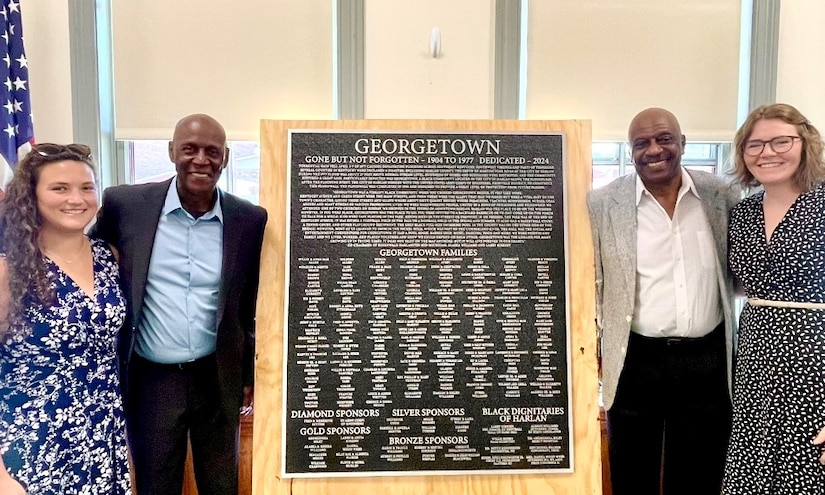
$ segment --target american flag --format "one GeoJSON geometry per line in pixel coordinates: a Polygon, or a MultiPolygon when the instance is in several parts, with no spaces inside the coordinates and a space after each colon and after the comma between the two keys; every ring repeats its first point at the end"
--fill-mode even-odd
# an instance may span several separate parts
{"type": "Polygon", "coordinates": [[[0,14],[3,18],[0,28],[3,32],[0,43],[0,53],[3,57],[0,63],[0,125],[1,129],[0,134],[0,174],[0,190],[11,178],[11,172],[20,158],[30,151],[34,136],[29,95],[27,60],[24,51],[21,14],[19,1],[11,0],[1,0],[3,5],[0,14]]]}

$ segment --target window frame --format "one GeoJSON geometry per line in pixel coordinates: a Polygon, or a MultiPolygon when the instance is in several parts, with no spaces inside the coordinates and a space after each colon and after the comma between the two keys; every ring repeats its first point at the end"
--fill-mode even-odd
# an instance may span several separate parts
{"type": "MultiPolygon", "coordinates": [[[[225,191],[251,201],[255,204],[259,204],[260,195],[260,144],[256,141],[228,141],[229,153],[229,159],[218,183],[218,187],[225,191]],[[242,181],[237,176],[239,171],[237,149],[251,145],[258,149],[258,157],[257,166],[253,169],[257,171],[258,179],[254,194],[244,193],[238,190],[242,181]]],[[[140,159],[137,155],[136,150],[138,143],[154,143],[147,146],[155,146],[155,154],[159,153],[162,147],[164,156],[167,154],[168,140],[117,140],[119,162],[123,169],[126,184],[135,184],[160,181],[165,180],[175,174],[174,164],[167,159],[163,164],[168,167],[168,174],[158,174],[147,177],[140,177],[137,172],[138,163],[140,159]]],[[[243,157],[256,155],[252,153],[243,157]]]]}

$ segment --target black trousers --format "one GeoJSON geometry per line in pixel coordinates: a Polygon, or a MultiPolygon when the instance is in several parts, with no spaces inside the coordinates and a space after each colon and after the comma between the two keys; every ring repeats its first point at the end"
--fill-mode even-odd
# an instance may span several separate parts
{"type": "Polygon", "coordinates": [[[135,354],[131,359],[127,425],[129,442],[132,454],[137,494],[143,495],[181,495],[188,440],[191,442],[196,483],[200,495],[238,495],[239,432],[236,421],[227,421],[220,402],[217,367],[214,355],[180,365],[167,365],[153,363],[135,354]]]}
{"type": "Polygon", "coordinates": [[[731,426],[731,405],[727,385],[724,330],[723,323],[707,336],[696,339],[650,338],[631,333],[624,366],[618,385],[615,400],[607,415],[610,469],[614,495],[719,495],[731,426]]]}

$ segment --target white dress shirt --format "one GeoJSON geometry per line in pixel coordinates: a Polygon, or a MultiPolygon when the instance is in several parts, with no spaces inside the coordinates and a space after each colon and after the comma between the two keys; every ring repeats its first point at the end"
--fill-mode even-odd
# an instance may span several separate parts
{"type": "Polygon", "coordinates": [[[697,191],[689,174],[682,168],[682,182],[672,220],[665,210],[646,189],[637,175],[637,275],[635,309],[631,326],[632,331],[650,337],[701,337],[711,332],[723,319],[717,270],[719,262],[711,229],[697,191]]]}

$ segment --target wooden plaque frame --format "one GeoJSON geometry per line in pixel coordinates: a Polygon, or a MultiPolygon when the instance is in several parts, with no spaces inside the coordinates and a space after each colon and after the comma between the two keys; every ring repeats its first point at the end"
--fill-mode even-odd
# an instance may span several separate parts
{"type": "Polygon", "coordinates": [[[253,494],[360,495],[365,493],[387,495],[460,494],[488,495],[523,495],[537,493],[548,495],[596,495],[602,492],[601,443],[599,419],[593,254],[586,199],[592,181],[590,121],[437,120],[273,121],[261,121],[260,203],[270,212],[264,240],[257,317],[256,379],[253,448],[253,494]],[[566,135],[566,165],[569,265],[570,350],[573,415],[573,441],[575,452],[573,472],[568,474],[518,474],[294,479],[281,478],[281,443],[283,372],[285,249],[286,245],[288,141],[288,129],[321,129],[340,130],[486,132],[560,132],[566,135]]]}

